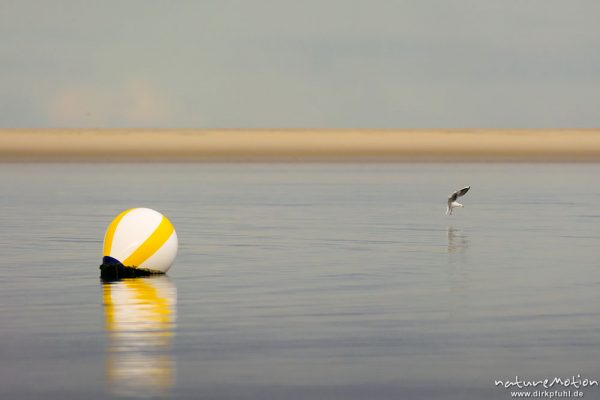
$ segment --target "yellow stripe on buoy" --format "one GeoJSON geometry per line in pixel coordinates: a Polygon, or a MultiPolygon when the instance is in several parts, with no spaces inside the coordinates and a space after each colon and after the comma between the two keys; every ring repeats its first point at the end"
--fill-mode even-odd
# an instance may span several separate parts
{"type": "Polygon", "coordinates": [[[125,260],[123,261],[123,265],[136,267],[140,265],[160,249],[165,242],[169,239],[174,230],[173,226],[167,218],[163,216],[160,224],[150,236],[125,260]]]}
{"type": "Polygon", "coordinates": [[[109,226],[106,232],[104,243],[103,252],[103,256],[109,256],[111,252],[113,239],[116,230],[119,223],[124,216],[135,208],[130,208],[132,209],[125,210],[114,219],[109,226]]]}

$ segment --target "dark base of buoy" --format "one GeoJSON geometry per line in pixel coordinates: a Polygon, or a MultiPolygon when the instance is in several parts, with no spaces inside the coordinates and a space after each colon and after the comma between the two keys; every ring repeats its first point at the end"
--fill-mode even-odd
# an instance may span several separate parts
{"type": "Polygon", "coordinates": [[[101,274],[100,278],[104,281],[114,281],[119,280],[125,278],[130,278],[143,277],[155,275],[164,275],[160,272],[156,272],[144,269],[138,268],[127,267],[120,264],[104,264],[100,265],[101,274]]]}

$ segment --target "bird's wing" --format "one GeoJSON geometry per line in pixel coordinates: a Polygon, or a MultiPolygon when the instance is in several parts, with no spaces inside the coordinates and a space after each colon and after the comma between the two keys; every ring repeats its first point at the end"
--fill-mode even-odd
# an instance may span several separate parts
{"type": "Polygon", "coordinates": [[[464,195],[469,191],[470,187],[471,186],[465,187],[454,193],[457,194],[457,197],[460,197],[464,195]]]}
{"type": "Polygon", "coordinates": [[[459,193],[460,192],[456,191],[455,192],[451,194],[448,198],[448,204],[449,204],[455,201],[459,195],[459,193]]]}

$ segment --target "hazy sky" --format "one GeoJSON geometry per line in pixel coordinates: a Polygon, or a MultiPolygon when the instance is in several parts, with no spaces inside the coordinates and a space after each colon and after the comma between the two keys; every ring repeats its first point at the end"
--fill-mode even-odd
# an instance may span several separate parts
{"type": "Polygon", "coordinates": [[[349,0],[129,1],[0,0],[0,127],[323,127],[327,128],[528,127],[599,127],[600,117],[600,0],[475,0],[353,1],[349,0]]]}

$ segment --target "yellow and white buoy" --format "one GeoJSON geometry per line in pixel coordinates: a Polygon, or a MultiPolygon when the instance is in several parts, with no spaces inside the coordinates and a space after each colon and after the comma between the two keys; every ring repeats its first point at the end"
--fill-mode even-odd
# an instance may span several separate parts
{"type": "Polygon", "coordinates": [[[178,239],[174,227],[166,217],[157,211],[147,208],[132,208],[121,213],[110,223],[105,235],[103,249],[103,263],[101,267],[103,276],[106,272],[126,269],[135,276],[139,274],[164,273],[170,269],[176,257],[178,245],[178,239]]]}

